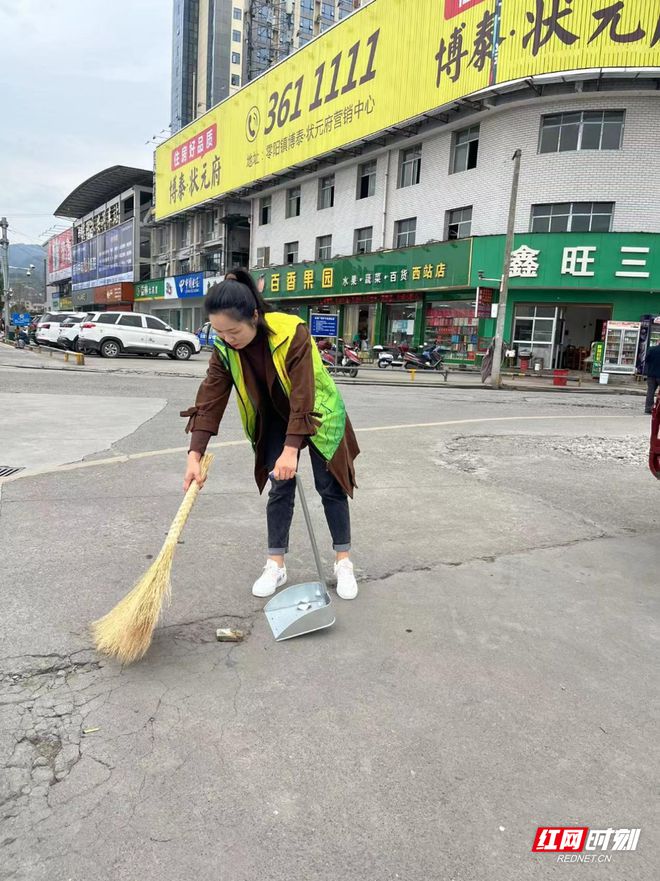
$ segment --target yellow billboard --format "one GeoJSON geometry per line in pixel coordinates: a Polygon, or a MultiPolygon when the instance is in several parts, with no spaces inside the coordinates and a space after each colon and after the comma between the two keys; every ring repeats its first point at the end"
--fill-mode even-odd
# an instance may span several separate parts
{"type": "Polygon", "coordinates": [[[156,218],[160,220],[324,154],[356,142],[490,86],[536,75],[589,68],[660,67],[660,3],[656,0],[374,0],[160,145],[155,152],[156,218]]]}

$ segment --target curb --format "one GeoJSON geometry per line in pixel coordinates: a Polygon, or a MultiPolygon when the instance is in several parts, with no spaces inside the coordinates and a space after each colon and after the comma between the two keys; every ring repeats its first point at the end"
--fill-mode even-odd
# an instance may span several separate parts
{"type": "MultiPolygon", "coordinates": [[[[100,375],[147,376],[183,378],[201,381],[204,377],[194,374],[171,372],[147,371],[136,369],[118,367],[110,370],[102,370],[89,367],[81,368],[60,363],[47,365],[43,363],[16,364],[0,364],[0,367],[37,370],[55,370],[100,375]]],[[[451,374],[448,382],[441,381],[431,382],[423,380],[409,381],[398,380],[386,381],[368,378],[351,379],[347,377],[337,376],[334,380],[341,385],[404,388],[423,388],[473,390],[499,391],[490,385],[452,381],[451,374]]],[[[600,386],[594,387],[585,386],[565,387],[527,385],[515,383],[503,383],[500,390],[536,393],[603,395],[645,397],[645,390],[625,387],[600,386]]],[[[4,346],[14,349],[13,343],[1,341],[4,346]]]]}

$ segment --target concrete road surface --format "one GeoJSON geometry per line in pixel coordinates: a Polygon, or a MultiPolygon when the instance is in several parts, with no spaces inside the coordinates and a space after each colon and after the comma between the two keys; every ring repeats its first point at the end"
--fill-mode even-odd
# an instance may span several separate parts
{"type": "MultiPolygon", "coordinates": [[[[179,503],[186,445],[178,412],[192,402],[199,378],[0,368],[2,464],[24,469],[0,485],[1,656],[0,683],[0,878],[16,881],[380,881],[513,881],[583,877],[636,881],[658,878],[659,487],[646,468],[648,424],[640,398],[424,388],[343,387],[362,450],[352,517],[360,596],[352,603],[335,598],[337,623],[328,631],[277,644],[250,589],[264,562],[264,504],[251,479],[252,458],[232,408],[215,445],[216,463],[176,551],[172,597],[146,659],[128,668],[95,654],[87,627],[125,594],[154,558],[179,503]],[[556,854],[530,852],[538,826],[580,826],[596,830],[641,828],[635,851],[596,850],[591,868],[559,864],[556,854]],[[217,643],[214,631],[224,625],[246,631],[240,644],[217,643]]],[[[291,585],[315,571],[301,516],[296,516],[288,565],[291,585]]],[[[329,573],[332,553],[306,455],[302,466],[329,573]]]]}

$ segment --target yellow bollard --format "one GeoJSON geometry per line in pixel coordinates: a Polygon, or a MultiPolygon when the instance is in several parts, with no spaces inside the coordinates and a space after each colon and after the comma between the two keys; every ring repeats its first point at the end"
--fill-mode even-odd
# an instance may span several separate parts
{"type": "Polygon", "coordinates": [[[69,359],[69,353],[67,350],[64,354],[64,361],[68,363],[69,359]]]}
{"type": "Polygon", "coordinates": [[[76,352],[76,363],[79,365],[84,365],[85,363],[84,354],[81,352],[76,352]]]}
{"type": "Polygon", "coordinates": [[[415,378],[416,370],[414,369],[413,368],[410,372],[411,378],[411,382],[414,382],[415,378]]]}

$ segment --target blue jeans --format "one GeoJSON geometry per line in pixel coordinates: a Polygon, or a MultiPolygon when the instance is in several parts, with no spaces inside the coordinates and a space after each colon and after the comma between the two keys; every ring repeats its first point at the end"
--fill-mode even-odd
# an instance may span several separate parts
{"type": "MultiPolygon", "coordinates": [[[[327,468],[326,460],[310,445],[309,446],[316,490],[321,497],[327,522],[332,538],[334,551],[350,551],[351,540],[350,517],[347,494],[327,468]]],[[[289,547],[289,535],[295,504],[296,480],[275,481],[271,480],[267,506],[268,550],[269,557],[287,554],[289,547]]],[[[283,450],[286,433],[286,426],[281,420],[274,420],[264,427],[266,464],[270,473],[283,450]]]]}

